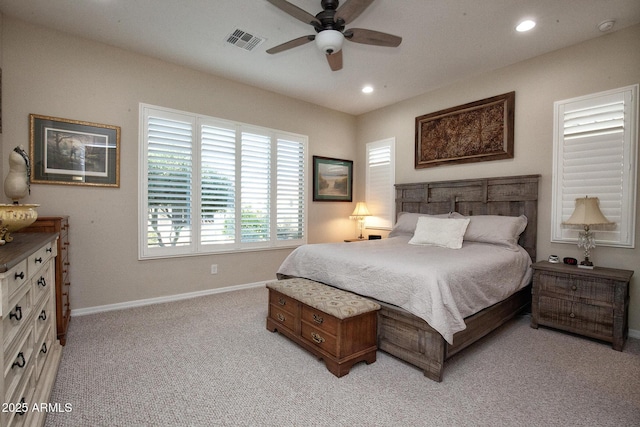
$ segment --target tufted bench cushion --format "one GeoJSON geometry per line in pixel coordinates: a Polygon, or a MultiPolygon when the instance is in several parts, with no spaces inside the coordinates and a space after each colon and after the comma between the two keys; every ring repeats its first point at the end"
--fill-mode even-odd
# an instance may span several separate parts
{"type": "Polygon", "coordinates": [[[308,279],[300,278],[287,279],[270,282],[266,284],[267,288],[272,289],[325,313],[333,316],[339,319],[345,319],[369,312],[379,310],[380,305],[355,294],[328,286],[308,279]]]}

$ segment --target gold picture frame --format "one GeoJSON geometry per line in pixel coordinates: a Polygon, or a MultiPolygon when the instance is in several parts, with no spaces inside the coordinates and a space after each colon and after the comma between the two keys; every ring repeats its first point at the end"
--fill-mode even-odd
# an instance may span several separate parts
{"type": "Polygon", "coordinates": [[[415,121],[415,168],[427,168],[441,165],[465,163],[514,158],[514,127],[515,91],[417,117],[415,121]]]}
{"type": "Polygon", "coordinates": [[[30,148],[31,170],[30,179],[32,183],[39,184],[85,185],[90,186],[119,187],[120,167],[120,140],[121,128],[116,126],[38,115],[30,114],[30,148]]]}

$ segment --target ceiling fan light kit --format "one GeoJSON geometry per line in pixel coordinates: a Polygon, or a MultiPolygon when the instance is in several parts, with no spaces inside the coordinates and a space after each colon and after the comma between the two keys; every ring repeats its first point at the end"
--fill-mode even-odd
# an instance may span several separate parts
{"type": "Polygon", "coordinates": [[[339,0],[321,0],[322,11],[315,16],[292,4],[285,0],[266,0],[270,3],[291,16],[314,27],[317,34],[299,37],[269,49],[265,52],[272,54],[278,53],[307,43],[315,40],[317,46],[326,56],[329,65],[332,71],[342,70],[342,47],[345,39],[356,43],[388,47],[398,47],[403,39],[397,36],[373,30],[354,28],[345,30],[345,26],[354,20],[372,4],[374,0],[347,0],[340,6],[339,0]]]}
{"type": "Polygon", "coordinates": [[[341,50],[343,45],[344,37],[342,33],[336,30],[325,30],[320,32],[316,35],[315,40],[316,44],[321,51],[326,54],[332,54],[341,50]]]}

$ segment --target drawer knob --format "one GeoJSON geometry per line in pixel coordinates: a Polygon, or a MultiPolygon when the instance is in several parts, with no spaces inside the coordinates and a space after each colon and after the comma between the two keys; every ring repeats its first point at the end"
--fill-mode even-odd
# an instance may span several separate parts
{"type": "Polygon", "coordinates": [[[571,288],[574,292],[575,291],[577,290],[577,286],[576,285],[572,285],[571,288]]]}
{"type": "Polygon", "coordinates": [[[22,319],[22,313],[21,306],[16,306],[14,312],[10,312],[9,316],[10,320],[11,318],[15,318],[18,322],[19,321],[22,319]]]}
{"type": "Polygon", "coordinates": [[[285,299],[280,297],[278,300],[279,305],[285,306],[286,305],[286,301],[285,299]]]}
{"type": "Polygon", "coordinates": [[[44,322],[47,318],[46,311],[44,310],[43,309],[39,316],[39,319],[43,320],[44,322]]]}
{"type": "Polygon", "coordinates": [[[21,279],[21,280],[25,278],[24,272],[19,272],[21,273],[15,273],[14,275],[14,279],[21,279]]]}
{"type": "Polygon", "coordinates": [[[323,322],[323,317],[316,314],[313,314],[313,318],[314,322],[319,323],[317,324],[322,324],[323,322]]]}
{"type": "Polygon", "coordinates": [[[286,317],[280,313],[278,313],[277,316],[278,320],[282,322],[284,322],[286,319],[286,317]]]}
{"type": "Polygon", "coordinates": [[[37,258],[33,261],[37,264],[38,263],[42,263],[43,260],[42,257],[38,257],[40,258],[37,258]]]}
{"type": "Polygon", "coordinates": [[[46,279],[42,276],[38,279],[37,283],[39,286],[46,287],[47,283],[46,284],[46,279]]]}
{"type": "Polygon", "coordinates": [[[572,318],[575,318],[575,314],[572,312],[572,314],[571,312],[569,316],[572,318]]]}
{"type": "Polygon", "coordinates": [[[46,252],[51,253],[52,252],[52,248],[48,248],[47,247],[46,252]]]}
{"type": "Polygon", "coordinates": [[[11,368],[17,367],[22,368],[26,365],[26,361],[22,352],[20,352],[17,357],[15,362],[12,364],[11,368]]]}
{"type": "Polygon", "coordinates": [[[45,341],[42,346],[40,351],[41,353],[46,354],[48,350],[47,351],[47,346],[45,341]]]}
{"type": "Polygon", "coordinates": [[[318,343],[319,344],[323,343],[325,340],[323,337],[318,334],[314,332],[311,332],[311,336],[314,342],[318,343]]]}

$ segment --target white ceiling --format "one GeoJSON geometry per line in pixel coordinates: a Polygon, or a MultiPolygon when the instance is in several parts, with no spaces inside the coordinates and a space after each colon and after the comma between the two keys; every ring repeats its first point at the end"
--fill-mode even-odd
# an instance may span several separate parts
{"type": "MultiPolygon", "coordinates": [[[[346,42],[343,48],[344,68],[336,72],[331,71],[322,53],[311,43],[274,55],[267,54],[265,50],[295,38],[315,33],[312,27],[291,17],[264,0],[0,0],[0,12],[9,16],[214,74],[344,112],[357,115],[448,85],[475,74],[482,73],[603,35],[597,25],[608,19],[616,19],[613,32],[640,22],[640,0],[377,0],[347,28],[367,28],[401,36],[404,40],[398,48],[378,47],[346,42]],[[227,35],[238,28],[267,40],[250,52],[226,43],[227,35]],[[535,18],[537,25],[530,33],[516,33],[514,27],[522,18],[535,18]],[[363,84],[374,85],[373,94],[361,94],[363,84]]],[[[289,0],[295,5],[314,15],[321,11],[320,0],[289,0]]]]}

